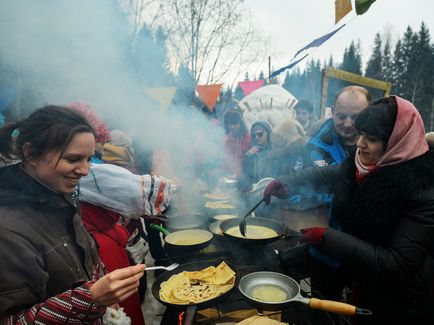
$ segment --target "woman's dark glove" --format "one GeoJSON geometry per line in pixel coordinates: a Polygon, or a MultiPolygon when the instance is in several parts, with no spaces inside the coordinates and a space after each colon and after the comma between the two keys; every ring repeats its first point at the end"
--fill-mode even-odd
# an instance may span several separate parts
{"type": "Polygon", "coordinates": [[[288,189],[284,183],[278,180],[274,180],[269,183],[265,189],[263,194],[264,200],[267,205],[270,203],[271,197],[272,196],[274,196],[278,198],[283,199],[287,198],[289,194],[288,189]]]}
{"type": "Polygon", "coordinates": [[[300,230],[305,241],[311,246],[316,248],[320,248],[322,246],[323,242],[324,235],[327,229],[328,228],[322,227],[310,227],[312,228],[308,228],[302,229],[300,230]]]}

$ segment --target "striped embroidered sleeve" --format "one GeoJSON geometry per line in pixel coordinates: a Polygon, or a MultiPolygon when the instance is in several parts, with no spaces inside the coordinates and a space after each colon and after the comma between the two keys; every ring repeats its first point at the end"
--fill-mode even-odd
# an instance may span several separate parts
{"type": "Polygon", "coordinates": [[[98,324],[105,311],[105,307],[97,307],[92,302],[90,288],[94,281],[87,281],[80,286],[66,291],[30,308],[6,317],[2,319],[1,323],[5,325],[20,324],[24,325],[29,324],[98,324]]]}

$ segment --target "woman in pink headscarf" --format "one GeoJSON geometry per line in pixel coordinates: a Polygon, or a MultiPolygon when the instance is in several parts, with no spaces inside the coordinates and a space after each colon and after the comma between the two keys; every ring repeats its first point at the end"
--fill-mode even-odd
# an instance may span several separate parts
{"type": "Polygon", "coordinates": [[[372,318],[359,318],[357,324],[434,324],[434,152],[428,149],[422,118],[413,104],[397,96],[393,96],[374,101],[357,117],[355,124],[360,133],[355,157],[340,166],[304,170],[291,176],[285,183],[273,181],[263,193],[268,201],[271,195],[281,198],[286,198],[305,191],[323,189],[334,194],[332,213],[338,224],[337,229],[316,227],[302,230],[304,238],[310,245],[339,260],[343,271],[353,280],[353,297],[358,305],[373,312],[372,318]]]}

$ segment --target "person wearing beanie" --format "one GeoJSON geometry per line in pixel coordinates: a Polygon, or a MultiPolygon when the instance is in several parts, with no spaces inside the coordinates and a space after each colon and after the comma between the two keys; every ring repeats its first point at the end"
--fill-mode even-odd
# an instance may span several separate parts
{"type": "Polygon", "coordinates": [[[103,153],[102,158],[103,162],[112,164],[123,167],[134,173],[136,173],[135,161],[133,149],[133,144],[132,139],[129,135],[124,132],[120,130],[111,130],[110,133],[111,141],[103,144],[103,153]]]}
{"type": "Polygon", "coordinates": [[[253,184],[266,177],[272,177],[275,175],[277,166],[273,162],[271,139],[272,129],[268,123],[264,121],[260,121],[253,124],[250,132],[251,144],[250,148],[245,155],[243,160],[242,171],[241,186],[244,191],[250,189],[253,184]]]}
{"type": "Polygon", "coordinates": [[[95,137],[96,145],[96,153],[94,157],[91,158],[94,163],[102,163],[103,147],[104,143],[109,142],[111,139],[109,130],[106,125],[100,117],[90,105],[83,102],[80,101],[76,102],[71,102],[68,107],[75,109],[82,113],[94,128],[96,133],[95,137]]]}
{"type": "MultiPolygon", "coordinates": [[[[284,199],[296,193],[323,190],[333,194],[332,214],[340,226],[340,230],[321,227],[302,229],[303,238],[311,246],[339,261],[341,268],[331,276],[347,279],[352,289],[352,298],[358,306],[372,311],[372,317],[357,319],[358,324],[378,324],[423,325],[434,324],[434,231],[434,153],[427,144],[423,122],[418,110],[412,103],[397,96],[390,96],[373,102],[359,114],[355,121],[355,125],[360,135],[357,144],[356,153],[341,165],[307,169],[291,174],[284,183],[276,180],[269,184],[264,191],[264,198],[269,202],[271,195],[284,199]]],[[[312,293],[317,289],[312,286],[312,293]]]]}

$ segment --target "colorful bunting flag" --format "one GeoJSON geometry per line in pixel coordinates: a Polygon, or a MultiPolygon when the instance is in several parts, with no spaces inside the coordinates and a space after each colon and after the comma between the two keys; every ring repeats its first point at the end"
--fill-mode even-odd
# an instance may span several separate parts
{"type": "Polygon", "coordinates": [[[351,0],[335,0],[335,24],[337,23],[345,16],[350,12],[352,11],[352,5],[351,0]]]}
{"type": "Polygon", "coordinates": [[[265,80],[257,80],[253,81],[245,81],[239,82],[239,84],[245,96],[248,96],[250,93],[259,88],[264,84],[265,80]]]}
{"type": "Polygon", "coordinates": [[[329,39],[341,29],[346,25],[344,24],[338,28],[333,31],[318,38],[314,40],[305,46],[301,49],[297,51],[292,60],[290,64],[280,69],[273,72],[270,77],[273,77],[290,68],[291,68],[297,64],[309,55],[309,53],[305,54],[302,58],[295,61],[294,60],[299,54],[308,49],[314,47],[318,47],[328,40],[329,39]]]}
{"type": "Polygon", "coordinates": [[[222,84],[216,84],[212,85],[198,85],[196,86],[196,90],[199,96],[211,112],[214,111],[215,105],[220,94],[220,89],[221,91],[222,84]]]}
{"type": "Polygon", "coordinates": [[[291,68],[297,64],[309,55],[307,54],[300,59],[291,63],[288,65],[280,69],[273,72],[270,76],[270,78],[277,76],[277,75],[286,70],[291,68]]]}
{"type": "Polygon", "coordinates": [[[356,13],[357,15],[361,15],[365,13],[376,0],[355,0],[355,5],[356,13]]]}
{"type": "Polygon", "coordinates": [[[313,47],[318,47],[324,43],[345,26],[345,24],[343,24],[343,25],[333,31],[322,36],[314,40],[295,53],[294,58],[298,56],[298,54],[305,50],[306,50],[313,47]]]}
{"type": "Polygon", "coordinates": [[[171,102],[176,92],[177,87],[146,87],[148,88],[144,88],[145,93],[152,99],[159,103],[160,107],[163,111],[167,109],[171,102]]]}

